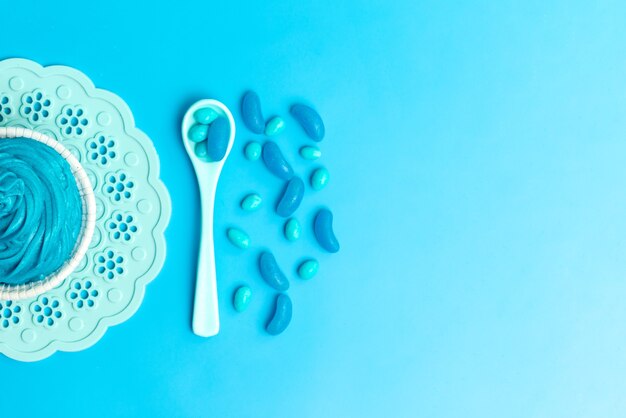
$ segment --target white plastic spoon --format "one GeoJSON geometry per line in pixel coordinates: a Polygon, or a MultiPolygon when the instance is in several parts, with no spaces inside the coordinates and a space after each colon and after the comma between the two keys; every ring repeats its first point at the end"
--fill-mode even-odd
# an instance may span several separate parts
{"type": "Polygon", "coordinates": [[[203,99],[193,104],[188,110],[184,116],[182,124],[182,136],[184,145],[195,170],[198,181],[201,203],[201,232],[192,324],[193,332],[199,336],[207,337],[216,335],[219,331],[219,320],[213,230],[214,202],[219,177],[223,166],[233,146],[235,135],[235,125],[232,114],[225,105],[218,101],[210,99],[203,99]],[[197,157],[194,150],[195,143],[188,139],[188,133],[190,128],[195,122],[193,114],[196,110],[209,107],[216,111],[220,117],[226,117],[230,127],[230,131],[227,150],[224,156],[220,161],[210,162],[204,161],[197,157]]]}

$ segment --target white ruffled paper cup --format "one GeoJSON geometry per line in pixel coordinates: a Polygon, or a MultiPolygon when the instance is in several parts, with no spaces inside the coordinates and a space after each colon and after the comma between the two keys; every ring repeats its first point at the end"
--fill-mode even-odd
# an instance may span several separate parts
{"type": "Polygon", "coordinates": [[[21,300],[35,297],[57,286],[74,271],[84,256],[91,242],[95,228],[96,212],[95,198],[91,183],[85,171],[79,161],[59,142],[49,136],[33,130],[19,127],[0,127],[0,139],[23,138],[31,139],[42,143],[54,149],[68,162],[78,187],[82,202],[82,223],[79,235],[71,256],[60,268],[42,280],[18,285],[0,283],[0,300],[21,300]]]}

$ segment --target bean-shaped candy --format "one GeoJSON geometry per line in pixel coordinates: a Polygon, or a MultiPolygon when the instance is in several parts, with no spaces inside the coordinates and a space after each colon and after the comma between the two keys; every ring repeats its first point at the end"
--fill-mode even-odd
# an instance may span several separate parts
{"type": "Polygon", "coordinates": [[[337,239],[334,234],[332,225],[333,219],[332,213],[327,209],[321,209],[317,214],[314,221],[314,233],[317,240],[321,247],[330,253],[334,253],[338,252],[340,247],[337,239]]]}
{"type": "Polygon", "coordinates": [[[304,195],[305,186],[303,181],[298,177],[292,177],[287,183],[281,197],[278,202],[276,208],[276,213],[280,216],[285,217],[289,217],[297,210],[301,203],[304,195]]]}
{"type": "Polygon", "coordinates": [[[207,137],[207,144],[208,156],[211,161],[219,161],[223,159],[228,149],[230,132],[230,124],[226,118],[218,118],[210,125],[207,137]]]}
{"type": "Polygon", "coordinates": [[[284,232],[285,238],[289,241],[295,241],[299,239],[301,235],[301,226],[299,222],[296,218],[290,218],[285,224],[284,228],[284,232]]]}
{"type": "Polygon", "coordinates": [[[235,246],[242,249],[247,249],[250,245],[250,238],[248,234],[242,230],[237,228],[229,228],[227,231],[227,236],[230,242],[235,246]]]}
{"type": "Polygon", "coordinates": [[[188,132],[188,138],[190,141],[198,143],[206,139],[208,132],[208,126],[201,124],[195,124],[191,126],[188,132]]]}
{"type": "Polygon", "coordinates": [[[317,273],[319,269],[319,264],[317,260],[313,259],[309,259],[301,263],[297,271],[299,277],[303,279],[308,280],[314,277],[317,273]]]}
{"type": "Polygon", "coordinates": [[[247,286],[240,286],[235,292],[233,298],[233,306],[237,312],[243,312],[249,305],[251,300],[252,294],[251,289],[247,286]]]}
{"type": "Polygon", "coordinates": [[[275,304],[275,310],[272,317],[266,326],[266,331],[271,335],[277,335],[283,332],[288,326],[292,317],[292,301],[286,294],[282,293],[277,296],[275,304]]]}
{"type": "Polygon", "coordinates": [[[270,137],[277,135],[283,131],[285,127],[285,121],[280,117],[277,116],[270,119],[267,123],[265,127],[265,135],[270,137]]]}
{"type": "Polygon", "coordinates": [[[262,157],[266,167],[271,173],[284,180],[288,180],[292,178],[294,174],[292,167],[285,159],[277,144],[272,141],[267,141],[263,146],[262,157]]]}
{"type": "Polygon", "coordinates": [[[311,186],[314,190],[318,191],[324,188],[327,184],[329,180],[330,175],[327,169],[323,167],[321,167],[314,170],[310,178],[310,182],[311,186]]]}
{"type": "Polygon", "coordinates": [[[197,123],[207,125],[217,119],[219,115],[213,108],[209,107],[204,107],[206,108],[201,108],[195,111],[193,115],[194,118],[197,123]]]}
{"type": "Polygon", "coordinates": [[[319,159],[321,156],[321,151],[318,147],[310,146],[302,146],[299,151],[300,155],[303,159],[312,161],[315,160],[319,159]]]}
{"type": "Polygon", "coordinates": [[[286,291],[289,287],[289,281],[278,265],[276,260],[273,254],[269,252],[262,252],[259,258],[259,270],[262,277],[272,288],[281,291],[286,291]]]}
{"type": "Polygon", "coordinates": [[[251,161],[255,161],[259,159],[261,157],[262,147],[258,142],[252,141],[245,146],[244,153],[247,159],[251,161]]]}
{"type": "Polygon", "coordinates": [[[290,112],[302,127],[307,135],[312,139],[316,141],[321,141],[325,135],[325,129],[324,124],[319,114],[315,110],[308,106],[301,104],[296,104],[291,107],[290,112]]]}
{"type": "Polygon", "coordinates": [[[245,125],[253,132],[259,134],[264,133],[265,124],[265,120],[263,116],[259,96],[253,91],[247,91],[243,97],[241,106],[242,116],[245,125]]]}
{"type": "Polygon", "coordinates": [[[248,194],[242,201],[241,204],[241,208],[246,211],[252,211],[256,210],[260,207],[262,203],[262,197],[255,193],[250,193],[252,194],[248,194]]]}

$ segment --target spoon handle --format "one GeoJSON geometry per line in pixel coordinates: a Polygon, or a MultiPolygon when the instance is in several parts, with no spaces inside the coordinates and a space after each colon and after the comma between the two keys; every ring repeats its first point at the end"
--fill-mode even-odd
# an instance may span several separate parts
{"type": "Polygon", "coordinates": [[[202,215],[201,222],[202,227],[200,240],[198,264],[192,323],[193,334],[204,337],[215,336],[219,331],[219,318],[214,247],[213,234],[213,219],[214,203],[217,181],[199,181],[200,186],[201,208],[202,215]]]}

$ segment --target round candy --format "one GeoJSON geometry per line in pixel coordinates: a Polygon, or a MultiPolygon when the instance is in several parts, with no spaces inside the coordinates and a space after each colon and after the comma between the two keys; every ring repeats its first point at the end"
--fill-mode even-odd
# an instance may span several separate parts
{"type": "Polygon", "coordinates": [[[241,203],[241,208],[246,211],[252,211],[256,210],[260,207],[262,203],[262,197],[255,193],[251,193],[244,198],[241,203]]]}
{"type": "Polygon", "coordinates": [[[255,161],[259,159],[261,156],[262,151],[262,147],[260,143],[254,141],[250,141],[246,146],[244,150],[244,153],[247,159],[251,161],[255,161]]]}
{"type": "Polygon", "coordinates": [[[314,170],[310,178],[310,182],[311,186],[314,190],[318,191],[324,188],[327,184],[329,180],[329,173],[327,169],[323,167],[321,167],[315,170],[314,170]]]}
{"type": "Polygon", "coordinates": [[[313,259],[309,259],[300,264],[297,271],[300,278],[308,280],[314,277],[317,273],[319,269],[319,264],[317,260],[313,259]]]}
{"type": "Polygon", "coordinates": [[[248,234],[244,231],[240,229],[236,228],[229,228],[227,231],[227,236],[230,242],[235,246],[242,249],[247,249],[250,245],[250,238],[248,234]]]}
{"type": "Polygon", "coordinates": [[[219,115],[213,108],[209,107],[204,107],[206,108],[201,108],[195,111],[193,115],[194,118],[197,123],[207,125],[214,121],[219,115]]]}
{"type": "Polygon", "coordinates": [[[287,240],[292,242],[297,240],[300,238],[302,229],[299,221],[295,218],[291,218],[285,223],[284,230],[284,235],[287,240]]]}
{"type": "Polygon", "coordinates": [[[237,312],[242,312],[247,309],[250,303],[252,295],[251,289],[247,286],[240,286],[235,292],[233,298],[233,306],[237,312]]]}
{"type": "Polygon", "coordinates": [[[193,142],[201,142],[207,138],[208,130],[208,126],[206,125],[196,123],[196,124],[192,125],[188,132],[188,139],[193,142]]]}
{"type": "Polygon", "coordinates": [[[269,136],[273,136],[277,135],[283,131],[285,127],[285,122],[281,117],[277,116],[270,119],[267,123],[265,127],[265,135],[269,136]]]}
{"type": "Polygon", "coordinates": [[[299,152],[302,158],[306,159],[311,161],[319,159],[321,156],[321,151],[318,147],[310,146],[304,146],[302,147],[301,147],[299,152]]]}

